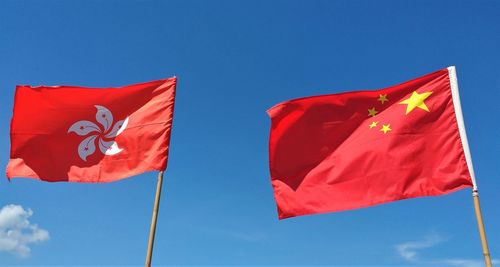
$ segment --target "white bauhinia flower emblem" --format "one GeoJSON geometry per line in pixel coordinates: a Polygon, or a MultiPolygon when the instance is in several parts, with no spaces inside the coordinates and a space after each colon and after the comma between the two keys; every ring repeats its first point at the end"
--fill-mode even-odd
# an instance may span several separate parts
{"type": "Polygon", "coordinates": [[[114,155],[120,153],[123,149],[119,148],[117,144],[113,139],[125,130],[128,123],[128,117],[113,124],[113,115],[108,109],[102,106],[96,105],[94,106],[97,108],[96,119],[102,126],[102,128],[90,121],[84,120],[79,121],[70,126],[67,133],[74,132],[80,136],[88,136],[78,145],[78,154],[82,160],[86,161],[88,156],[92,155],[96,151],[96,147],[95,143],[98,142],[98,146],[101,152],[106,155],[114,155]]]}

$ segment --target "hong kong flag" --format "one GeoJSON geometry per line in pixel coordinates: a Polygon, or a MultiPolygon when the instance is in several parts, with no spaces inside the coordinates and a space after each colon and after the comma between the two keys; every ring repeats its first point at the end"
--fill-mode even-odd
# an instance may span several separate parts
{"type": "Polygon", "coordinates": [[[51,182],[61,181],[94,183],[114,181],[148,171],[166,169],[174,106],[176,77],[162,80],[115,88],[89,88],[69,86],[17,86],[15,95],[13,116],[11,124],[11,151],[6,173],[8,178],[18,177],[33,178],[51,182]]]}
{"type": "Polygon", "coordinates": [[[351,92],[302,98],[283,102],[267,110],[272,122],[269,144],[269,160],[272,183],[278,208],[279,218],[360,208],[397,200],[417,197],[442,195],[467,187],[475,187],[475,180],[462,116],[454,67],[450,67],[407,82],[380,90],[351,92]]]}

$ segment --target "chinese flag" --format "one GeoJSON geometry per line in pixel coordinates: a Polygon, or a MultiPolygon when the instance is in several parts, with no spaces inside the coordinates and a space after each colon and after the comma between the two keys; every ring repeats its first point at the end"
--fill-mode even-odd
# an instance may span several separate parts
{"type": "Polygon", "coordinates": [[[51,182],[61,181],[94,183],[114,181],[151,170],[162,170],[166,168],[174,106],[176,78],[160,80],[117,88],[89,88],[69,86],[40,87],[20,86],[16,88],[13,117],[11,124],[11,145],[10,160],[7,167],[7,178],[20,177],[33,178],[51,182]]]}
{"type": "Polygon", "coordinates": [[[379,90],[350,92],[337,94],[308,97],[283,102],[267,110],[272,122],[269,144],[269,159],[271,176],[280,219],[302,215],[346,210],[370,206],[392,201],[416,197],[441,195],[467,187],[472,187],[474,179],[461,111],[454,67],[450,67],[395,86],[379,90]]]}

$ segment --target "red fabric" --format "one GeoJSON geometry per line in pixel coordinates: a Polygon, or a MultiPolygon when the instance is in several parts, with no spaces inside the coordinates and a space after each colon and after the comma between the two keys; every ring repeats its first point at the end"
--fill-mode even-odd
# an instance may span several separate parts
{"type": "Polygon", "coordinates": [[[280,219],[302,215],[346,210],[370,206],[386,202],[416,197],[440,195],[472,186],[471,176],[467,167],[453,104],[448,70],[444,69],[419,78],[381,90],[349,92],[345,93],[301,98],[281,103],[267,110],[272,122],[269,144],[269,157],[271,177],[280,219]],[[408,104],[400,103],[412,96],[414,91],[421,95],[428,91],[433,93],[423,101],[429,111],[418,107],[406,114],[408,104]],[[374,108],[379,112],[373,117],[368,116],[368,110],[374,108]],[[384,134],[381,127],[390,123],[391,130],[384,134]],[[386,94],[388,101],[379,101],[380,95],[386,94]],[[377,127],[369,128],[373,121],[378,121],[377,127]]]}
{"type": "Polygon", "coordinates": [[[68,86],[41,87],[17,86],[14,103],[14,112],[11,124],[11,145],[10,160],[7,167],[7,177],[27,177],[53,182],[61,181],[94,183],[115,181],[147,171],[162,170],[166,168],[174,106],[176,78],[161,80],[117,88],[88,88],[68,86]]]}

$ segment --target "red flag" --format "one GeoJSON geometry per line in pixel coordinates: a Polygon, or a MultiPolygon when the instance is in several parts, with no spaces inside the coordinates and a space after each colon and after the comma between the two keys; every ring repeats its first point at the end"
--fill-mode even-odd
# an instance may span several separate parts
{"type": "Polygon", "coordinates": [[[7,177],[28,177],[52,182],[61,181],[94,183],[114,181],[148,171],[166,169],[174,105],[176,78],[167,79],[116,88],[88,88],[68,86],[40,87],[17,86],[14,103],[14,112],[11,124],[11,147],[10,160],[7,167],[7,177]]]}
{"type": "Polygon", "coordinates": [[[280,219],[295,216],[344,210],[365,207],[392,201],[415,197],[440,195],[473,186],[474,179],[461,111],[454,67],[450,67],[398,85],[379,90],[350,92],[338,94],[308,97],[283,102],[267,110],[272,122],[269,144],[269,157],[271,177],[280,219]]]}

